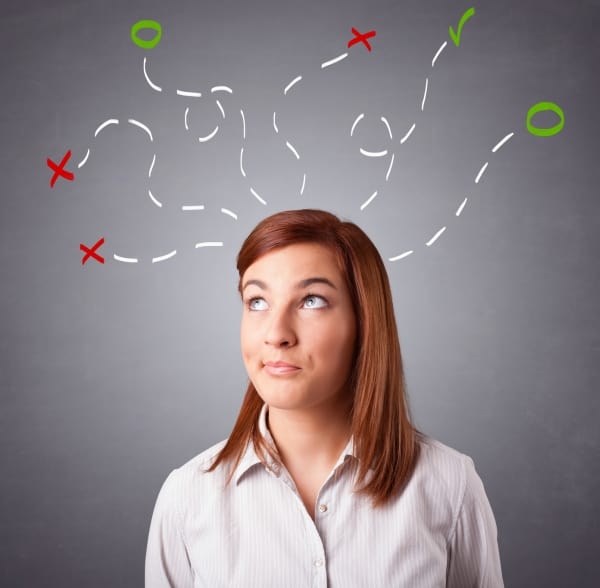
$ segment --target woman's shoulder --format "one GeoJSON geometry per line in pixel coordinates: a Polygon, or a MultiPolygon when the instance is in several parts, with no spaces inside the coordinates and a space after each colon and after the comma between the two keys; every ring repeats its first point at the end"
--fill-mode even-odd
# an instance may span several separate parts
{"type": "Polygon", "coordinates": [[[190,459],[178,467],[172,470],[165,480],[161,489],[161,495],[171,497],[171,499],[181,500],[188,496],[197,492],[202,486],[218,488],[224,483],[223,468],[217,468],[212,472],[208,473],[204,471],[212,464],[214,459],[223,447],[227,441],[226,439],[216,443],[190,459]]]}
{"type": "Polygon", "coordinates": [[[454,495],[455,500],[461,501],[467,485],[476,475],[474,463],[471,457],[427,435],[420,434],[418,438],[419,448],[419,456],[413,476],[418,482],[425,482],[430,486],[439,488],[454,495]]]}

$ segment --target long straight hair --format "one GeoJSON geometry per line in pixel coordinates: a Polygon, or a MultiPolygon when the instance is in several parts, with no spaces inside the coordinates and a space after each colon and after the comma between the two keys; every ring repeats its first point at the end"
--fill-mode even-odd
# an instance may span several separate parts
{"type": "MultiPolygon", "coordinates": [[[[276,249],[299,243],[315,243],[329,248],[334,253],[350,294],[356,319],[357,329],[353,366],[349,381],[352,400],[350,415],[355,454],[358,459],[358,471],[354,491],[370,498],[373,508],[381,507],[400,492],[410,478],[418,458],[418,433],[410,421],[401,353],[389,281],[381,256],[368,236],[356,224],[342,221],[327,211],[305,209],[279,212],[261,221],[244,241],[237,258],[239,278],[238,289],[241,295],[242,278],[247,268],[264,255],[276,249]],[[373,471],[370,481],[366,482],[370,467],[373,471]]],[[[205,472],[211,472],[224,462],[233,463],[226,483],[229,484],[249,441],[253,443],[259,459],[267,466],[266,453],[281,466],[281,460],[264,440],[258,428],[258,417],[264,403],[251,381],[246,391],[240,411],[230,436],[212,464],[205,472]]]]}

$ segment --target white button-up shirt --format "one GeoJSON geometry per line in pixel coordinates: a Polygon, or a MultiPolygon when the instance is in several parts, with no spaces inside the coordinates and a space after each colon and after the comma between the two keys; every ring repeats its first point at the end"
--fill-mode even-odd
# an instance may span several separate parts
{"type": "MultiPolygon", "coordinates": [[[[163,484],[157,499],[149,531],[145,567],[146,588],[438,588],[495,588],[503,586],[495,520],[481,481],[470,458],[430,438],[420,440],[421,452],[413,475],[400,495],[384,507],[373,510],[367,498],[352,494],[353,478],[345,462],[355,459],[352,438],[319,491],[312,521],[286,468],[263,467],[250,441],[229,485],[224,487],[228,469],[221,466],[211,473],[202,473],[226,441],[216,444],[171,473],[163,484]],[[337,481],[333,473],[340,469],[337,481]]],[[[267,407],[265,403],[259,416],[259,430],[269,443],[274,444],[266,423],[267,407]]]]}

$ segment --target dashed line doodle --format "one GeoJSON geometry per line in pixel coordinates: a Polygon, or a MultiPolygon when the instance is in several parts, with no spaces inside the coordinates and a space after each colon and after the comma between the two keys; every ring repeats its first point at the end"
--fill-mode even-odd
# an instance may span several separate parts
{"type": "MultiPolygon", "coordinates": [[[[245,110],[238,104],[239,117],[226,117],[231,111],[230,101],[238,98],[232,87],[222,83],[208,88],[188,86],[164,87],[151,69],[148,58],[144,55],[141,69],[147,84],[153,92],[178,96],[187,102],[182,116],[185,131],[191,133],[195,104],[214,103],[217,119],[192,136],[197,145],[208,143],[219,136],[223,124],[239,125],[239,168],[242,179],[247,182],[249,196],[262,206],[267,206],[269,195],[265,195],[257,184],[251,182],[245,162],[247,130],[245,110]]],[[[416,118],[402,133],[396,134],[386,115],[359,112],[349,124],[350,141],[358,141],[358,126],[374,121],[384,135],[381,145],[357,145],[356,153],[373,161],[384,161],[385,174],[378,185],[365,193],[360,208],[361,212],[371,206],[375,209],[382,200],[385,186],[390,179],[399,146],[405,146],[416,130],[416,118]]],[[[565,121],[564,111],[554,102],[544,101],[530,106],[525,118],[525,126],[529,134],[539,137],[550,137],[562,131],[565,121]],[[559,119],[554,126],[544,127],[535,124],[536,115],[545,112],[553,113],[559,119]]],[[[297,193],[302,196],[310,182],[302,151],[295,140],[286,133],[285,124],[274,109],[272,119],[272,127],[282,145],[301,166],[297,193]]],[[[155,20],[140,20],[131,27],[130,36],[135,45],[147,51],[156,47],[162,39],[162,26],[155,20]],[[149,30],[154,35],[148,40],[141,38],[139,32],[149,30]]],[[[444,40],[433,54],[431,61],[431,70],[436,69],[449,41],[457,48],[461,47],[465,26],[475,14],[475,8],[471,7],[462,14],[455,29],[448,26],[449,39],[444,40]]],[[[94,139],[111,128],[133,127],[144,134],[153,147],[155,139],[150,126],[136,117],[126,119],[108,118],[97,125],[93,133],[94,139]]],[[[374,29],[363,33],[352,26],[352,38],[346,42],[346,49],[363,48],[371,54],[377,33],[374,29]]],[[[76,175],[65,168],[72,154],[69,149],[59,164],[48,158],[47,165],[52,172],[50,187],[54,188],[59,177],[72,182],[76,175]]],[[[152,205],[161,210],[168,205],[150,184],[158,161],[155,148],[148,169],[148,184],[145,189],[145,196],[152,205]]],[[[302,92],[306,85],[306,73],[295,72],[281,89],[285,102],[290,103],[288,96],[302,92]]],[[[349,63],[349,51],[330,58],[316,61],[309,73],[338,68],[342,62],[349,63]]],[[[104,265],[105,260],[97,251],[105,242],[103,237],[90,247],[80,243],[80,250],[84,252],[81,265],[92,259],[104,265]]],[[[479,187],[490,167],[491,157],[474,165],[473,184],[479,187]]],[[[424,114],[432,85],[433,73],[424,76],[423,89],[417,111],[424,114]]],[[[430,247],[438,242],[450,225],[446,224],[432,230],[423,240],[425,247],[430,247]]],[[[205,211],[205,204],[187,202],[173,208],[188,215],[205,211]]],[[[158,255],[147,256],[153,265],[176,258],[178,250],[174,247],[158,255]]],[[[121,263],[138,264],[143,257],[113,253],[113,259],[121,263]]],[[[498,140],[491,150],[493,156],[516,135],[511,131],[498,140]]],[[[200,241],[195,243],[194,249],[223,247],[224,241],[200,241]]],[[[392,263],[414,255],[415,246],[388,258],[392,263]]],[[[76,166],[80,169],[88,164],[94,145],[90,145],[76,166]]],[[[457,205],[454,217],[460,217],[469,201],[466,195],[457,205]]],[[[239,215],[229,208],[220,207],[218,212],[236,221],[239,215]]]]}

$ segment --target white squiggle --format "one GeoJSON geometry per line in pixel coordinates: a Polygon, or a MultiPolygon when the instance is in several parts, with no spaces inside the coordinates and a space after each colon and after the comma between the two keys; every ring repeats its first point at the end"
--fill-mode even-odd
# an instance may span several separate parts
{"type": "Polygon", "coordinates": [[[507,141],[511,139],[515,132],[511,132],[502,139],[492,150],[494,153],[498,151],[507,141]]]}
{"type": "Polygon", "coordinates": [[[446,40],[440,47],[436,53],[432,61],[432,68],[433,68],[438,57],[445,48],[447,44],[446,40]]]}
{"type": "Polygon", "coordinates": [[[214,93],[219,91],[223,91],[229,93],[229,94],[233,94],[233,90],[229,87],[224,85],[219,85],[221,86],[215,86],[211,88],[211,93],[214,93]]]}
{"type": "Polygon", "coordinates": [[[330,66],[344,59],[348,56],[348,52],[343,54],[333,59],[328,61],[321,64],[322,69],[330,66]]]}
{"type": "Polygon", "coordinates": [[[153,168],[155,164],[156,160],[156,154],[153,154],[153,158],[149,169],[148,176],[150,178],[152,174],[153,168]]]}
{"type": "Polygon", "coordinates": [[[279,132],[276,122],[276,113],[274,110],[273,115],[273,126],[276,133],[280,133],[279,132]]]}
{"type": "Polygon", "coordinates": [[[225,112],[222,105],[221,104],[219,100],[216,100],[216,103],[221,112],[223,120],[224,119],[226,118],[225,112]]]}
{"type": "Polygon", "coordinates": [[[128,263],[138,263],[138,259],[136,258],[132,258],[124,257],[114,254],[113,253],[113,258],[117,261],[128,263]]]}
{"type": "Polygon", "coordinates": [[[225,208],[221,208],[221,211],[222,213],[230,216],[236,220],[238,219],[238,218],[237,214],[236,214],[230,210],[225,208]]]}
{"type": "Polygon", "coordinates": [[[476,178],[475,179],[475,183],[477,184],[485,171],[487,167],[489,162],[486,162],[482,167],[479,172],[476,178]]]}
{"type": "Polygon", "coordinates": [[[223,242],[200,242],[195,245],[195,248],[210,247],[218,247],[223,246],[223,242]]]}
{"type": "Polygon", "coordinates": [[[296,84],[301,80],[302,80],[302,76],[298,76],[293,80],[285,87],[284,91],[284,95],[287,95],[287,92],[296,84]]]}
{"type": "Polygon", "coordinates": [[[385,181],[388,181],[393,165],[394,161],[395,155],[393,152],[392,155],[388,169],[385,177],[385,181]]]}
{"type": "Polygon", "coordinates": [[[409,250],[397,256],[389,258],[389,261],[393,262],[404,258],[410,255],[415,252],[413,250],[409,250]]]}
{"type": "Polygon", "coordinates": [[[299,161],[300,157],[298,153],[292,144],[287,141],[286,140],[286,145],[299,161]]]}
{"type": "Polygon", "coordinates": [[[150,130],[147,126],[140,122],[136,120],[132,119],[128,119],[128,122],[133,125],[137,126],[146,132],[150,138],[150,139],[153,143],[153,138],[152,134],[150,130]]]}
{"type": "Polygon", "coordinates": [[[423,112],[426,99],[428,87],[428,78],[426,78],[424,93],[421,106],[421,109],[423,112]]]}
{"type": "Polygon", "coordinates": [[[365,150],[362,148],[360,148],[360,153],[365,156],[370,157],[382,157],[388,154],[388,150],[385,150],[377,152],[373,152],[365,150]]]}
{"type": "Polygon", "coordinates": [[[240,153],[240,169],[243,176],[244,177],[246,177],[246,175],[245,171],[243,167],[243,157],[244,149],[242,146],[240,153]]]}
{"type": "Polygon", "coordinates": [[[414,130],[416,126],[416,125],[414,122],[413,124],[409,130],[406,134],[401,140],[400,143],[403,144],[410,136],[414,130]]]}
{"type": "Polygon", "coordinates": [[[359,121],[363,119],[365,115],[363,114],[365,113],[360,113],[362,114],[358,115],[353,124],[351,128],[350,135],[352,138],[355,128],[359,121]]]}
{"type": "Polygon", "coordinates": [[[245,141],[246,137],[246,124],[245,117],[244,113],[242,109],[240,109],[241,119],[242,117],[243,133],[243,138],[245,141]]]}
{"type": "Polygon", "coordinates": [[[304,192],[306,181],[306,173],[304,173],[303,176],[302,187],[301,185],[300,195],[302,196],[304,192]]]}
{"type": "Polygon", "coordinates": [[[204,137],[199,137],[199,142],[206,142],[210,140],[215,136],[219,129],[219,128],[218,124],[213,131],[208,135],[204,137]]]}
{"type": "Polygon", "coordinates": [[[118,126],[119,122],[118,119],[108,119],[108,120],[102,123],[96,130],[93,137],[97,137],[98,134],[106,127],[112,124],[117,124],[118,126]]]}
{"type": "Polygon", "coordinates": [[[144,56],[143,65],[143,69],[144,75],[148,84],[149,84],[151,88],[155,90],[155,91],[162,92],[162,88],[152,82],[149,77],[147,73],[146,66],[146,62],[147,58],[145,57],[144,56]]]}
{"type": "Polygon", "coordinates": [[[184,119],[185,129],[188,130],[189,130],[188,121],[189,107],[187,107],[184,114],[184,119]]]}
{"type": "Polygon", "coordinates": [[[196,97],[200,98],[202,95],[200,92],[188,91],[181,90],[177,89],[176,91],[177,95],[188,97],[196,97]]]}
{"type": "Polygon", "coordinates": [[[426,244],[428,247],[432,245],[446,229],[445,225],[444,227],[437,232],[426,244]]]}
{"type": "Polygon", "coordinates": [[[204,205],[183,205],[182,207],[182,211],[201,211],[205,209],[204,205]]]}
{"type": "Polygon", "coordinates": [[[153,258],[152,259],[152,263],[160,262],[168,259],[176,255],[176,250],[173,250],[173,251],[165,255],[153,258]]]}
{"type": "Polygon", "coordinates": [[[88,147],[87,152],[83,160],[78,164],[78,168],[81,168],[86,163],[88,158],[90,154],[90,150],[88,147]]]}
{"type": "Polygon", "coordinates": [[[391,141],[393,138],[391,128],[386,118],[382,116],[381,119],[381,120],[385,125],[388,131],[388,133],[391,141]]]}
{"type": "Polygon", "coordinates": [[[457,217],[460,216],[461,213],[463,209],[467,202],[467,198],[465,196],[465,199],[457,210],[455,214],[457,217]]]}
{"type": "Polygon", "coordinates": [[[379,193],[376,191],[361,205],[360,209],[361,211],[368,206],[377,195],[379,193]]]}
{"type": "Polygon", "coordinates": [[[148,190],[148,194],[151,199],[157,207],[161,208],[162,207],[162,203],[158,201],[152,193],[151,190],[148,190]]]}
{"type": "Polygon", "coordinates": [[[253,196],[259,200],[263,205],[265,205],[267,204],[265,200],[259,196],[255,190],[251,187],[250,190],[253,196]]]}

